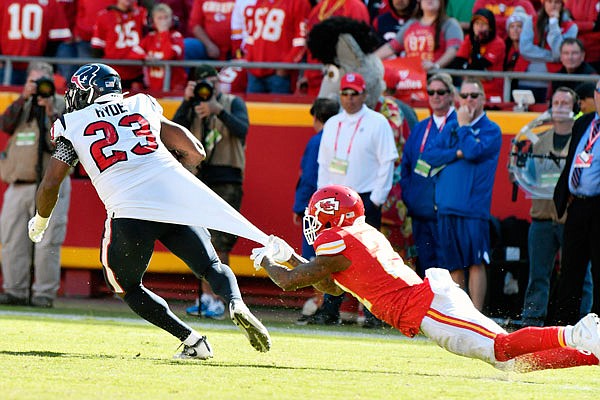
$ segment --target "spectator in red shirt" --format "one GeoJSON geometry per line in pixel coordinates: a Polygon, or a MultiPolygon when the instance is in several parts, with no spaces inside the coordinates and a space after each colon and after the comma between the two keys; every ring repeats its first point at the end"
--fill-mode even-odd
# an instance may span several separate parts
{"type": "MultiPolygon", "coordinates": [[[[252,29],[249,33],[246,49],[246,59],[251,62],[281,62],[294,63],[300,60],[305,50],[306,38],[306,23],[310,10],[309,2],[305,0],[290,0],[273,3],[269,0],[257,0],[254,9],[252,29]]],[[[279,69],[249,69],[248,74],[248,83],[247,92],[252,93],[290,93],[292,77],[289,70],[279,69]]]]}
{"type": "Polygon", "coordinates": [[[520,6],[525,12],[533,18],[536,18],[536,10],[530,0],[476,0],[473,6],[473,12],[481,8],[485,8],[491,11],[495,16],[497,27],[497,35],[504,40],[507,38],[507,32],[505,26],[506,19],[513,13],[515,8],[520,6]]]}
{"type": "MultiPolygon", "coordinates": [[[[321,0],[311,11],[308,17],[306,31],[310,32],[315,25],[326,19],[337,16],[341,16],[346,17],[369,24],[370,22],[369,12],[365,4],[360,0],[349,0],[345,1],[335,0],[321,0]]],[[[315,70],[306,70],[299,82],[298,88],[302,91],[306,90],[309,95],[317,96],[323,79],[323,72],[315,70]]],[[[319,63],[308,51],[307,63],[319,63]]]]}
{"type": "MultiPolygon", "coordinates": [[[[147,9],[137,6],[135,0],[116,0],[116,4],[109,7],[99,12],[91,40],[93,51],[93,56],[108,59],[135,59],[144,54],[139,45],[143,36],[143,30],[147,20],[147,9]]],[[[143,70],[141,66],[130,66],[112,65],[121,77],[123,88],[141,89],[143,85],[143,70]]]]}
{"type": "MultiPolygon", "coordinates": [[[[56,54],[56,58],[92,58],[92,53],[90,40],[93,34],[93,28],[99,12],[114,4],[115,0],[78,0],[74,2],[75,4],[75,14],[70,26],[73,34],[72,40],[65,41],[59,44],[56,54]]],[[[73,74],[81,65],[65,64],[59,64],[57,68],[60,75],[68,81],[73,74]]]]}
{"type": "Polygon", "coordinates": [[[376,50],[375,54],[382,59],[387,59],[398,54],[403,57],[417,57],[422,60],[422,68],[427,71],[446,67],[454,60],[457,50],[464,39],[464,34],[457,20],[446,16],[445,5],[445,0],[420,0],[417,5],[414,16],[402,26],[394,38],[390,40],[376,50]]]}
{"type": "Polygon", "coordinates": [[[185,50],[185,59],[189,60],[202,59],[211,59],[226,60],[232,58],[231,27],[231,17],[235,1],[233,0],[195,0],[193,6],[189,22],[189,30],[194,37],[189,37],[184,40],[185,50]]]}
{"type": "MultiPolygon", "coordinates": [[[[468,32],[456,55],[455,64],[457,68],[475,70],[502,71],[505,52],[505,44],[503,40],[496,35],[496,26],[494,14],[488,10],[483,8],[478,10],[473,14],[468,32]]],[[[495,78],[493,79],[483,79],[482,82],[488,101],[495,102],[501,102],[503,93],[503,78],[495,78]]]]}
{"type": "MultiPolygon", "coordinates": [[[[43,2],[28,0],[0,0],[1,9],[0,14],[0,30],[1,34],[0,47],[0,54],[18,56],[54,56],[59,42],[71,39],[72,35],[64,12],[64,8],[59,6],[56,0],[48,0],[43,2]]],[[[11,83],[15,85],[24,85],[26,78],[27,63],[14,63],[13,67],[11,83]]],[[[4,68],[0,68],[0,74],[4,74],[4,68]]]]}
{"type": "MultiPolygon", "coordinates": [[[[173,28],[173,13],[171,9],[167,4],[159,3],[152,10],[153,30],[143,38],[140,47],[144,50],[144,54],[141,58],[148,60],[183,60],[184,42],[183,35],[173,28]]],[[[151,90],[162,91],[164,86],[166,68],[162,66],[149,66],[144,68],[145,81],[147,85],[151,90]]],[[[171,80],[169,86],[170,89],[184,89],[187,84],[187,75],[182,67],[173,67],[171,70],[171,80]]]]}
{"type": "Polygon", "coordinates": [[[171,8],[173,15],[173,29],[174,29],[181,33],[183,37],[189,37],[192,33],[188,29],[190,15],[190,11],[193,7],[194,0],[162,0],[157,3],[162,3],[167,5],[171,8]]]}

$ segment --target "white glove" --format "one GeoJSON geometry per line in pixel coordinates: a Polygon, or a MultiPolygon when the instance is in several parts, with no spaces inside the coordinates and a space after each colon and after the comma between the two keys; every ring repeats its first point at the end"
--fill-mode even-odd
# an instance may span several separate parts
{"type": "Polygon", "coordinates": [[[30,239],[35,243],[39,243],[42,240],[44,233],[48,226],[50,217],[46,218],[40,216],[36,211],[36,215],[28,221],[28,231],[30,239]]]}
{"type": "Polygon", "coordinates": [[[265,257],[273,258],[273,249],[270,240],[265,247],[254,248],[250,257],[254,262],[254,266],[257,271],[262,268],[262,262],[265,257]]]}
{"type": "Polygon", "coordinates": [[[272,248],[272,258],[277,262],[285,262],[289,261],[292,256],[294,252],[293,248],[282,239],[276,236],[272,235],[269,238],[269,243],[272,248]]]}

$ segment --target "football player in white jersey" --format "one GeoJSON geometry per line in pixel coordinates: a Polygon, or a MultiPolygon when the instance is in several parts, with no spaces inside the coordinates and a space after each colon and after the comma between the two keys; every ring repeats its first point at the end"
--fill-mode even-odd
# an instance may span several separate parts
{"type": "Polygon", "coordinates": [[[81,162],[106,208],[107,216],[101,250],[103,269],[108,286],[124,300],[135,313],[181,340],[184,349],[175,358],[209,359],[214,355],[205,336],[201,335],[172,313],[164,299],[144,287],[142,280],[157,240],[186,263],[198,278],[205,278],[217,294],[228,302],[232,320],[244,332],[255,349],[264,353],[270,349],[271,341],[267,330],[243,303],[236,278],[229,266],[221,263],[212,245],[206,227],[223,230],[261,242],[266,242],[266,236],[198,180],[192,173],[206,155],[202,146],[187,129],[168,120],[162,114],[162,107],[150,96],[140,94],[127,98],[123,97],[120,77],[114,69],[104,64],[88,64],[79,68],[72,77],[65,94],[67,113],[53,125],[52,134],[57,146],[37,193],[37,213],[29,223],[29,236],[34,243],[40,241],[57,200],[59,186],[72,167],[81,162]]]}

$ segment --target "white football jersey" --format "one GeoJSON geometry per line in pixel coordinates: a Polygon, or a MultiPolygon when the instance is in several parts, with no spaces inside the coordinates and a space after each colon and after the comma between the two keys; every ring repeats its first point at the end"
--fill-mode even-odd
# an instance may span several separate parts
{"type": "Polygon", "coordinates": [[[81,110],[63,114],[64,123],[59,119],[53,125],[53,139],[63,137],[71,143],[105,207],[110,218],[130,218],[205,227],[235,234],[266,244],[268,237],[223,200],[180,164],[160,140],[162,108],[154,98],[143,93],[130,97],[100,104],[93,104],[81,110]]]}

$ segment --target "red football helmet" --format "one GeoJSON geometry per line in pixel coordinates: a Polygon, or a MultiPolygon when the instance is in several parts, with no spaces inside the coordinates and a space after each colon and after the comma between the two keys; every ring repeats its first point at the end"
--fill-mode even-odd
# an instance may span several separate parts
{"type": "Polygon", "coordinates": [[[337,226],[348,226],[353,225],[356,220],[360,218],[364,219],[365,209],[361,198],[356,192],[348,187],[340,185],[330,185],[317,190],[312,196],[306,209],[303,219],[303,231],[308,244],[313,244],[317,236],[321,230],[337,226]]]}

